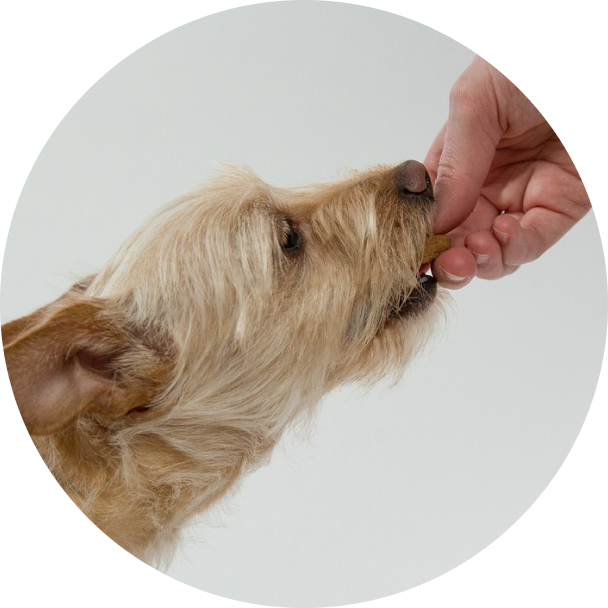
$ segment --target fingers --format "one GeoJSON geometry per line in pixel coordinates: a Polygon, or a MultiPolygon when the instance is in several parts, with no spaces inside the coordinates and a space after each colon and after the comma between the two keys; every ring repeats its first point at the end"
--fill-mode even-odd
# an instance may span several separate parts
{"type": "Polygon", "coordinates": [[[525,216],[521,214],[504,214],[496,217],[490,229],[469,232],[462,240],[462,245],[455,247],[439,256],[433,265],[433,274],[440,284],[451,289],[459,289],[465,286],[476,276],[483,279],[497,279],[513,273],[521,265],[537,259],[545,250],[546,245],[535,229],[522,226],[525,216]]]}
{"type": "Polygon", "coordinates": [[[547,249],[540,235],[532,228],[524,229],[514,214],[505,214],[496,218],[493,225],[493,234],[500,245],[503,264],[518,266],[532,261],[538,258],[547,249]]]}
{"type": "MultiPolygon", "coordinates": [[[[450,233],[454,247],[438,257],[433,264],[433,274],[440,284],[451,289],[459,289],[469,283],[475,276],[485,279],[497,279],[513,273],[519,266],[534,261],[540,256],[571,228],[575,220],[569,217],[544,208],[536,208],[524,214],[520,213],[508,213],[495,216],[489,228],[469,231],[458,229],[450,233]]],[[[482,212],[478,212],[477,217],[483,218],[482,212]]]]}
{"type": "Polygon", "coordinates": [[[447,288],[455,290],[460,289],[470,283],[474,277],[493,280],[512,274],[520,266],[507,264],[503,260],[501,246],[495,237],[489,232],[479,232],[467,235],[466,246],[454,248],[440,255],[432,266],[434,276],[441,285],[447,288]]]}
{"type": "Polygon", "coordinates": [[[488,80],[480,77],[479,70],[486,67],[475,62],[459,79],[451,91],[448,121],[432,146],[427,157],[432,171],[436,172],[435,197],[438,203],[438,211],[435,223],[435,232],[442,233],[451,230],[463,222],[474,209],[494,158],[496,147],[503,134],[503,129],[497,116],[495,93],[488,80]]]}
{"type": "Polygon", "coordinates": [[[476,276],[477,266],[473,254],[465,247],[455,247],[443,253],[433,262],[432,267],[433,275],[441,285],[450,289],[460,289],[468,284],[476,276]]]}
{"type": "Polygon", "coordinates": [[[509,260],[505,254],[505,250],[494,233],[489,231],[479,231],[468,234],[465,240],[465,246],[471,252],[475,259],[477,267],[476,270],[476,276],[485,279],[492,280],[497,279],[512,273],[518,268],[519,263],[514,263],[509,260]]]}

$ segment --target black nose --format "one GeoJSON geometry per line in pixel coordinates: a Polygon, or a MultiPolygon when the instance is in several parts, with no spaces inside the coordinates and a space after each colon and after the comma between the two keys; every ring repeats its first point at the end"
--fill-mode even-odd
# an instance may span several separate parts
{"type": "Polygon", "coordinates": [[[402,197],[422,196],[433,199],[433,192],[430,178],[423,164],[414,160],[408,160],[394,168],[396,186],[398,194],[402,197]]]}

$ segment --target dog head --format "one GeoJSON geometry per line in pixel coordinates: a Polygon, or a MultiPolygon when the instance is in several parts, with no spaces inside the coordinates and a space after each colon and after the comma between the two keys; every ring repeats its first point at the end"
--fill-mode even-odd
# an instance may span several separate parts
{"type": "Polygon", "coordinates": [[[51,305],[2,327],[6,361],[16,399],[26,425],[49,463],[56,463],[54,474],[95,523],[136,554],[144,536],[158,535],[159,528],[174,530],[184,519],[217,499],[247,467],[259,465],[285,428],[337,385],[352,380],[375,380],[390,372],[400,372],[424,344],[437,311],[435,280],[422,274],[425,244],[432,232],[434,205],[430,181],[421,163],[410,161],[396,167],[383,167],[360,173],[338,183],[295,189],[273,188],[245,169],[234,169],[158,211],[125,243],[99,274],[78,284],[51,305]],[[122,513],[131,512],[148,526],[131,539],[123,521],[111,523],[111,513],[124,492],[132,497],[122,513]],[[96,485],[94,500],[86,489],[96,485]]]}

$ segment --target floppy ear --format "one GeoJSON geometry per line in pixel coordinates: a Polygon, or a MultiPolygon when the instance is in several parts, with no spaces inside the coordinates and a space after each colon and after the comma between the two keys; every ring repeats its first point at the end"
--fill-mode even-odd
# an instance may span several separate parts
{"type": "Polygon", "coordinates": [[[34,435],[55,433],[65,428],[86,411],[92,411],[112,419],[120,418],[134,408],[146,406],[163,387],[169,374],[170,367],[165,359],[125,325],[107,302],[89,298],[64,296],[52,305],[43,308],[28,316],[2,326],[5,357],[10,380],[19,409],[29,432],[34,435]]]}

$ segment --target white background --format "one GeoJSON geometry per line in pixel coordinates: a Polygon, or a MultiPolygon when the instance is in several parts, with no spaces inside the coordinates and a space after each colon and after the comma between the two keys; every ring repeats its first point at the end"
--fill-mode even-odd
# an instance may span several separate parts
{"type": "MultiPolygon", "coordinates": [[[[473,557],[511,528],[544,491],[569,453],[585,420],[598,381],[606,340],[606,266],[597,223],[592,212],[541,259],[502,281],[477,281],[453,295],[447,330],[394,387],[379,387],[366,393],[350,387],[328,396],[311,436],[288,435],[268,466],[249,477],[229,503],[192,527],[166,574],[197,589],[249,603],[311,608],[361,602],[401,592],[437,578],[473,557]]],[[[0,322],[18,317],[58,296],[77,277],[98,270],[123,239],[161,204],[194,187],[225,161],[246,164],[273,185],[288,186],[338,178],[343,170],[423,158],[447,116],[449,88],[473,58],[473,52],[447,36],[416,22],[375,9],[337,3],[290,1],[238,8],[187,24],[145,45],[114,67],[75,103],[47,141],[25,182],[8,234],[0,284],[0,322]]],[[[584,180],[587,170],[574,159],[584,180]]]]}

